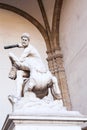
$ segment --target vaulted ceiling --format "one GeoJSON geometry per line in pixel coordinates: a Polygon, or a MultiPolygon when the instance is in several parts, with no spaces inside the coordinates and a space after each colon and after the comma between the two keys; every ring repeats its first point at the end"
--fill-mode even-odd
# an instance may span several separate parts
{"type": "MultiPolygon", "coordinates": [[[[5,6],[5,7],[9,5],[17,8],[29,14],[36,19],[44,26],[44,24],[42,16],[40,9],[39,5],[40,6],[39,2],[40,4],[42,2],[46,12],[46,14],[51,28],[52,24],[52,20],[53,12],[54,8],[55,0],[25,0],[27,1],[23,0],[19,1],[21,0],[0,0],[0,6],[1,8],[5,6]],[[7,5],[4,5],[5,4],[7,5]]],[[[10,7],[7,8],[10,9],[10,7]]],[[[57,0],[60,1],[62,0],[57,0]]]]}

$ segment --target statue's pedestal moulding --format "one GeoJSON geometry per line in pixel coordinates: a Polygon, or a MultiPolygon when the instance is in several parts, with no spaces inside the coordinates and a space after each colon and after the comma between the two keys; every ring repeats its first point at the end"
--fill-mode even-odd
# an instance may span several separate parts
{"type": "Polygon", "coordinates": [[[37,115],[32,116],[26,115],[28,116],[22,115],[8,115],[4,124],[2,130],[49,130],[47,129],[54,130],[81,130],[82,128],[82,124],[83,126],[84,122],[87,122],[87,118],[82,116],[83,115],[75,114],[75,112],[68,112],[68,116],[62,115],[64,114],[63,112],[61,116],[61,112],[58,113],[58,114],[54,116],[52,115],[37,115]]]}

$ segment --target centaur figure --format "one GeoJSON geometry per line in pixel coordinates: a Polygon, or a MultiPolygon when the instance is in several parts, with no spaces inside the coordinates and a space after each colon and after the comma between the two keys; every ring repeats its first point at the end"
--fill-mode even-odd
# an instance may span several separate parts
{"type": "Polygon", "coordinates": [[[33,92],[35,93],[37,97],[42,98],[45,96],[47,96],[49,92],[48,89],[49,91],[48,87],[49,89],[50,87],[50,91],[54,99],[56,99],[60,100],[61,98],[61,94],[56,77],[52,75],[50,71],[45,67],[41,59],[40,55],[36,49],[30,44],[30,37],[28,33],[23,33],[21,37],[21,44],[18,44],[17,47],[22,48],[24,48],[24,50],[20,58],[17,58],[13,53],[9,53],[9,57],[11,61],[12,66],[11,70],[9,74],[9,78],[18,80],[17,81],[17,87],[16,98],[19,99],[27,92],[33,92]]]}

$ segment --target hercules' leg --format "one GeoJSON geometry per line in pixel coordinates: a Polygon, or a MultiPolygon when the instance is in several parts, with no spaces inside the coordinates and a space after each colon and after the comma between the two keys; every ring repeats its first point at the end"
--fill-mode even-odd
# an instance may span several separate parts
{"type": "Polygon", "coordinates": [[[17,57],[12,53],[9,53],[9,57],[12,64],[12,65],[16,63],[15,62],[19,61],[17,57]]]}
{"type": "Polygon", "coordinates": [[[17,70],[15,62],[19,60],[18,59],[13,53],[9,53],[9,58],[11,62],[12,66],[10,71],[9,74],[9,78],[14,79],[15,80],[17,76],[17,70]]]}

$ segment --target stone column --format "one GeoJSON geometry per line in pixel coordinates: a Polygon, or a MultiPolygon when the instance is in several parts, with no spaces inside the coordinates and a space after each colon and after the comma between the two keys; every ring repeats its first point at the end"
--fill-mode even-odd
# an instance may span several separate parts
{"type": "Polygon", "coordinates": [[[55,49],[55,50],[48,53],[48,59],[47,57],[49,68],[52,73],[53,74],[57,77],[59,84],[59,85],[61,92],[63,100],[64,106],[68,109],[66,110],[71,110],[71,103],[69,93],[67,82],[66,78],[65,71],[63,64],[63,56],[61,52],[61,49],[59,48],[57,49],[55,49]]]}

